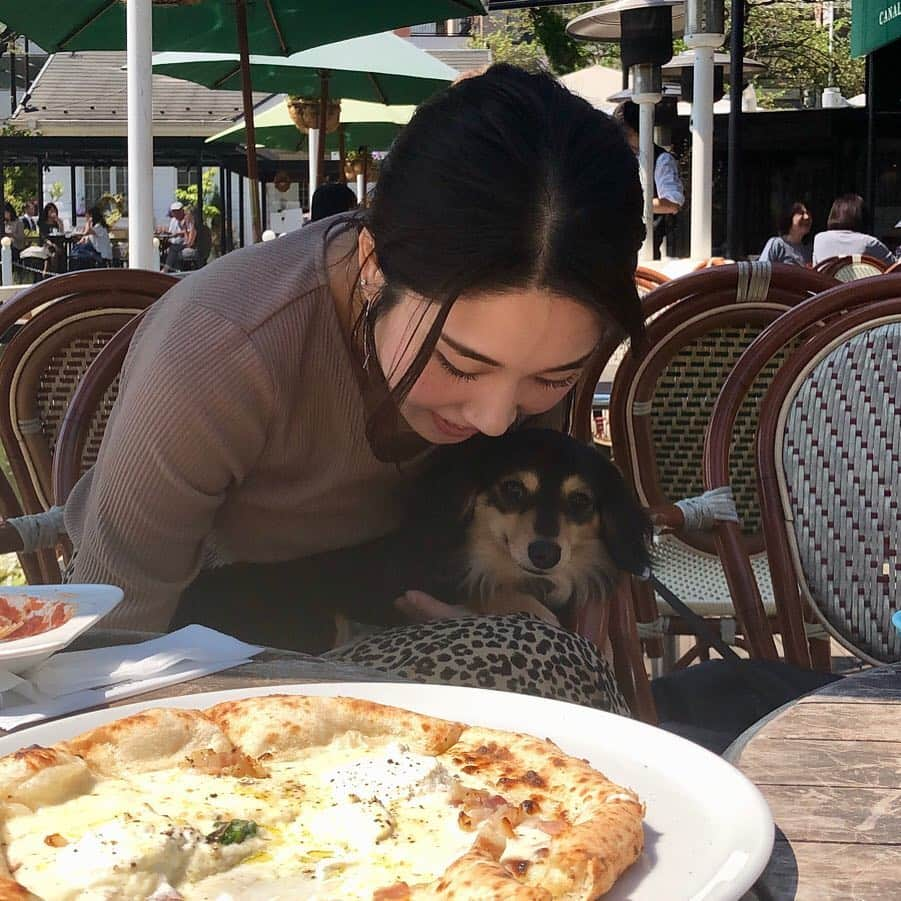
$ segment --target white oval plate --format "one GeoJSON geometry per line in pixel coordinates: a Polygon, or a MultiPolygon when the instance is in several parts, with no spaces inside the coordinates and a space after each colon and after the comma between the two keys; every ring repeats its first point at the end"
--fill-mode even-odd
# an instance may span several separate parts
{"type": "Polygon", "coordinates": [[[118,605],[124,596],[122,590],[114,586],[98,584],[72,584],[70,585],[0,586],[0,596],[11,599],[33,597],[50,602],[59,601],[74,604],[75,612],[71,619],[59,627],[28,637],[0,641],[0,670],[18,674],[31,668],[67,646],[76,638],[118,605]]]}
{"type": "Polygon", "coordinates": [[[700,747],[666,732],[626,718],[580,706],[523,695],[470,688],[402,683],[316,683],[292,685],[277,685],[203,693],[86,713],[36,726],[0,739],[0,755],[34,744],[49,745],[149,707],[206,707],[228,700],[278,693],[357,697],[476,725],[530,733],[552,740],[569,754],[585,758],[615,782],[634,788],[647,806],[644,854],[604,898],[615,901],[737,901],[751,887],[768,862],[774,840],[774,825],[768,806],[759,791],[737,769],[700,747]]]}

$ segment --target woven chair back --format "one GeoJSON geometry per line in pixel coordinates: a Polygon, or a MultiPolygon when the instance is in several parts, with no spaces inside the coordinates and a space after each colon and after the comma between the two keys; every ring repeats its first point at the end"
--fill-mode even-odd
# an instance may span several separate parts
{"type": "MultiPolygon", "coordinates": [[[[892,385],[897,385],[899,358],[893,342],[880,337],[873,346],[880,356],[873,373],[867,374],[867,338],[859,338],[827,363],[824,357],[854,337],[856,327],[877,325],[881,315],[897,316],[901,294],[901,273],[849,284],[828,290],[786,312],[753,342],[726,381],[715,404],[704,454],[704,476],[707,489],[730,484],[732,470],[730,437],[748,388],[777,352],[803,335],[807,339],[778,372],[763,402],[755,451],[766,552],[786,659],[802,666],[811,666],[812,656],[822,665],[829,666],[828,636],[822,629],[810,631],[799,592],[799,577],[804,573],[790,552],[786,518],[787,481],[781,489],[775,474],[779,468],[802,480],[794,489],[799,500],[806,497],[805,530],[792,539],[822,560],[844,561],[853,581],[855,564],[849,558],[853,545],[841,540],[832,546],[822,540],[829,522],[837,523],[841,516],[853,518],[839,526],[864,535],[865,529],[852,519],[863,515],[868,502],[883,503],[886,510],[868,512],[873,522],[888,522],[881,539],[898,542],[898,511],[890,506],[898,503],[897,395],[892,385]],[[786,404],[777,398],[776,391],[799,398],[792,414],[794,448],[783,457],[783,440],[788,441],[786,404]],[[812,459],[810,446],[814,435],[832,444],[826,457],[812,459]],[[840,485],[823,463],[833,459],[850,484],[840,485]],[[860,435],[878,444],[875,451],[854,446],[860,435]],[[888,479],[882,496],[873,479],[888,479]],[[885,455],[885,460],[867,460],[873,452],[885,455]],[[809,378],[804,394],[799,394],[803,380],[809,378]],[[884,384],[887,372],[896,381],[884,384]],[[862,418],[857,424],[850,421],[858,413],[862,418]],[[872,404],[887,402],[880,410],[872,404]],[[823,504],[823,512],[810,509],[823,504]]],[[[740,586],[742,593],[760,599],[760,585],[736,525],[722,522],[715,531],[715,542],[730,584],[740,586]]],[[[873,544],[870,578],[884,578],[883,565],[898,559],[888,554],[876,561],[884,542],[873,544]]],[[[821,571],[817,584],[825,584],[821,571]]]]}
{"type": "Polygon", "coordinates": [[[901,390],[901,298],[891,305],[869,306],[842,317],[795,354],[780,371],[765,401],[774,411],[761,429],[760,443],[776,449],[771,460],[776,480],[763,479],[761,491],[767,493],[767,509],[782,514],[768,517],[767,541],[786,545],[802,595],[832,636],[852,652],[872,663],[901,662],[901,635],[890,622],[901,601],[901,417],[898,413],[901,390]]]}
{"type": "MultiPolygon", "coordinates": [[[[0,358],[0,395],[7,399],[0,406],[0,434],[20,504],[20,510],[2,511],[5,516],[43,512],[55,503],[52,485],[52,462],[60,426],[77,385],[105,343],[137,313],[143,310],[176,282],[173,278],[157,273],[126,270],[101,270],[72,273],[47,280],[27,290],[0,308],[0,332],[8,339],[0,358]]],[[[87,465],[95,459],[112,399],[101,409],[84,452],[87,465]]],[[[39,559],[45,582],[60,580],[54,552],[44,550],[30,560],[26,571],[33,568],[33,559],[39,559]]]]}
{"type": "Polygon", "coordinates": [[[129,320],[113,335],[99,352],[76,387],[59,429],[52,467],[53,496],[59,501],[67,497],[78,480],[96,460],[105,427],[118,394],[120,374],[130,342],[143,316],[142,311],[129,320]]]}
{"type": "MultiPolygon", "coordinates": [[[[658,317],[648,326],[645,346],[624,360],[613,386],[611,401],[611,424],[614,458],[633,483],[642,503],[653,507],[703,493],[702,459],[705,435],[719,389],[745,349],[763,329],[793,305],[836,283],[831,279],[797,267],[755,263],[714,267],[675,281],[653,293],[654,305],[669,301],[658,317]]],[[[730,480],[750,553],[759,553],[763,548],[755,481],[754,442],[759,404],[781,360],[777,359],[754,382],[731,439],[732,448],[730,480]]],[[[682,535],[684,542],[697,550],[715,554],[714,538],[707,532],[682,535]]]]}
{"type": "Polygon", "coordinates": [[[887,269],[889,264],[879,259],[865,255],[854,255],[827,259],[822,261],[815,267],[817,271],[830,276],[841,282],[845,282],[882,275],[887,269]]]}

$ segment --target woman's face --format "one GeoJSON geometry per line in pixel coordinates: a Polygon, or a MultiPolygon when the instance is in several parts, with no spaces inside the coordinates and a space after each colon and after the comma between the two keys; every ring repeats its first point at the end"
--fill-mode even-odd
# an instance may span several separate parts
{"type": "Polygon", "coordinates": [[[50,222],[57,222],[59,214],[58,209],[54,206],[48,206],[47,211],[47,220],[50,222]]]}
{"type": "Polygon", "coordinates": [[[806,235],[810,230],[812,226],[812,218],[806,206],[793,214],[792,221],[793,227],[799,231],[802,235],[806,235]]]}
{"type": "MultiPolygon", "coordinates": [[[[599,317],[582,304],[538,287],[463,296],[452,306],[432,357],[402,404],[401,411],[409,426],[421,437],[434,444],[459,443],[479,432],[492,436],[502,435],[520,415],[537,415],[555,406],[574,385],[602,335],[599,317]]],[[[375,343],[380,365],[393,387],[412,363],[439,311],[439,306],[409,294],[376,322],[375,343]]]]}

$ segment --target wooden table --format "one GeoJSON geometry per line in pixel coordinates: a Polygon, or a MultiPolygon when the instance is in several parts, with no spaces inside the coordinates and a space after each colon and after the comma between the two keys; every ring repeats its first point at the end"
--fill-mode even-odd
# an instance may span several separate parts
{"type": "Polygon", "coordinates": [[[777,826],[776,843],[770,863],[748,899],[815,901],[881,901],[901,897],[901,665],[870,670],[845,678],[786,706],[747,732],[724,755],[757,784],[769,803],[777,826]]]}

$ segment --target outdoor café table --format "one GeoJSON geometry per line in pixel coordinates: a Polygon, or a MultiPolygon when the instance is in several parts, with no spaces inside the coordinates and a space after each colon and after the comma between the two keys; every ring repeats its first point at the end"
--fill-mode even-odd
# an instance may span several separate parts
{"type": "Polygon", "coordinates": [[[815,901],[880,901],[901,898],[901,665],[866,670],[824,687],[775,712],[747,731],[724,755],[759,787],[771,808],[777,829],[775,848],[768,867],[747,899],[815,901]]]}

